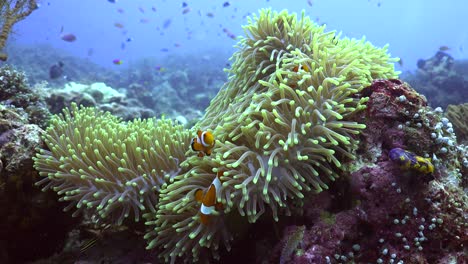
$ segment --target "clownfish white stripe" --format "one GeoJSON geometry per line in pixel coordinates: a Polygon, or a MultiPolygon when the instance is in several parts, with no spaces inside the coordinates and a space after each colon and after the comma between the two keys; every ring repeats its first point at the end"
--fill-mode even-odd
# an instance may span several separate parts
{"type": "Polygon", "coordinates": [[[207,147],[210,145],[208,144],[204,141],[204,136],[205,138],[206,131],[204,131],[201,135],[201,140],[199,136],[199,139],[200,141],[203,146],[207,147]]]}
{"type": "Polygon", "coordinates": [[[201,213],[205,215],[211,215],[215,209],[214,206],[206,206],[202,203],[200,210],[201,213]]]}
{"type": "Polygon", "coordinates": [[[212,183],[214,185],[216,192],[216,197],[219,197],[220,196],[220,192],[222,184],[221,181],[220,181],[218,176],[216,176],[212,183]]]}

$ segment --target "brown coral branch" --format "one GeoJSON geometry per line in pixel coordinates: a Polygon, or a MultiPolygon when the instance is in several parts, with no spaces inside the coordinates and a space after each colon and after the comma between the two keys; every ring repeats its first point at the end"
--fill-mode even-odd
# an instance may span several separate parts
{"type": "MultiPolygon", "coordinates": [[[[2,13],[0,13],[0,18],[3,22],[3,24],[0,33],[0,49],[3,49],[14,24],[30,15],[37,7],[37,0],[17,0],[15,1],[9,1],[5,3],[2,3],[2,13]],[[14,2],[13,8],[11,4],[14,2]]],[[[4,61],[7,60],[8,55],[4,53],[0,53],[0,60],[4,61]]]]}

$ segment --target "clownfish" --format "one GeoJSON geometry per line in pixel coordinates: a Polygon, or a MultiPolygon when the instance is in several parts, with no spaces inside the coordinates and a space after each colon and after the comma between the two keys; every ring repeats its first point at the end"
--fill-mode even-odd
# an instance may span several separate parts
{"type": "Polygon", "coordinates": [[[298,65],[300,66],[295,66],[293,69],[294,72],[297,72],[301,69],[307,72],[309,72],[309,68],[305,65],[298,65]]]}
{"type": "Polygon", "coordinates": [[[205,193],[202,189],[198,189],[195,193],[195,197],[196,201],[201,202],[201,205],[199,213],[200,215],[200,222],[205,225],[209,224],[210,218],[215,212],[223,208],[222,203],[216,202],[217,198],[220,194],[221,186],[222,184],[220,180],[220,176],[224,173],[222,171],[218,171],[217,175],[210,185],[207,191],[205,193]]]}
{"type": "Polygon", "coordinates": [[[400,148],[392,148],[388,154],[390,159],[400,165],[404,169],[412,169],[420,172],[425,174],[429,174],[434,172],[434,166],[432,163],[430,158],[425,158],[417,155],[411,152],[404,150],[400,148]]]}
{"type": "Polygon", "coordinates": [[[205,154],[209,156],[210,156],[212,152],[212,148],[213,148],[215,144],[215,140],[213,135],[211,132],[198,130],[197,133],[197,137],[194,137],[191,141],[191,147],[193,151],[199,151],[198,156],[202,158],[205,154]]]}

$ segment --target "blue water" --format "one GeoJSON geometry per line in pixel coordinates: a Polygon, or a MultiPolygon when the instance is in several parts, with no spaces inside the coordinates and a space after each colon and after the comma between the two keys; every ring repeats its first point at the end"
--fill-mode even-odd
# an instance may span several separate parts
{"type": "Polygon", "coordinates": [[[223,7],[224,0],[209,0],[185,1],[191,10],[183,15],[182,1],[170,0],[118,0],[116,4],[105,0],[50,0],[39,2],[41,6],[29,17],[15,26],[15,36],[9,40],[9,45],[48,43],[54,47],[65,50],[76,56],[88,57],[98,64],[111,67],[125,67],[127,63],[143,57],[161,57],[173,53],[186,54],[190,53],[206,57],[212,50],[219,49],[231,54],[236,40],[230,39],[222,29],[226,29],[236,35],[243,35],[242,25],[247,23],[246,15],[257,12],[259,8],[271,7],[275,10],[287,9],[296,12],[306,11],[306,14],[319,23],[326,23],[328,30],[342,31],[345,36],[356,38],[364,36],[376,46],[382,46],[389,43],[391,56],[403,58],[403,67],[397,66],[400,70],[410,70],[416,68],[417,59],[431,57],[442,45],[450,47],[449,53],[457,59],[468,57],[468,21],[466,17],[468,2],[461,0],[453,0],[448,4],[433,0],[311,0],[312,6],[305,0],[280,0],[230,1],[230,6],[223,7]],[[74,33],[78,39],[74,42],[65,42],[60,37],[62,28],[64,33],[74,33]],[[122,60],[122,65],[115,65],[111,62],[116,59],[122,60]],[[114,23],[121,23],[125,28],[117,28],[114,23]],[[162,25],[169,20],[170,24],[166,29],[162,25]],[[214,17],[206,16],[210,12],[214,17]]]}

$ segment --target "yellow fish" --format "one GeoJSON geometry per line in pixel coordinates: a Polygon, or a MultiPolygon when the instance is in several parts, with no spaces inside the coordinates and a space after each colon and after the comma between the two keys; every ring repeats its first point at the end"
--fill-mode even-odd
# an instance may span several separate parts
{"type": "Polygon", "coordinates": [[[434,172],[434,167],[431,161],[431,159],[422,157],[415,154],[409,151],[404,150],[400,148],[392,148],[388,154],[390,159],[398,164],[405,169],[413,169],[425,174],[429,174],[434,172]]]}
{"type": "Polygon", "coordinates": [[[198,130],[197,133],[197,137],[193,138],[191,142],[191,147],[193,151],[198,151],[198,157],[202,157],[206,155],[208,156],[212,154],[212,150],[215,144],[215,140],[213,135],[211,132],[198,130]]]}

